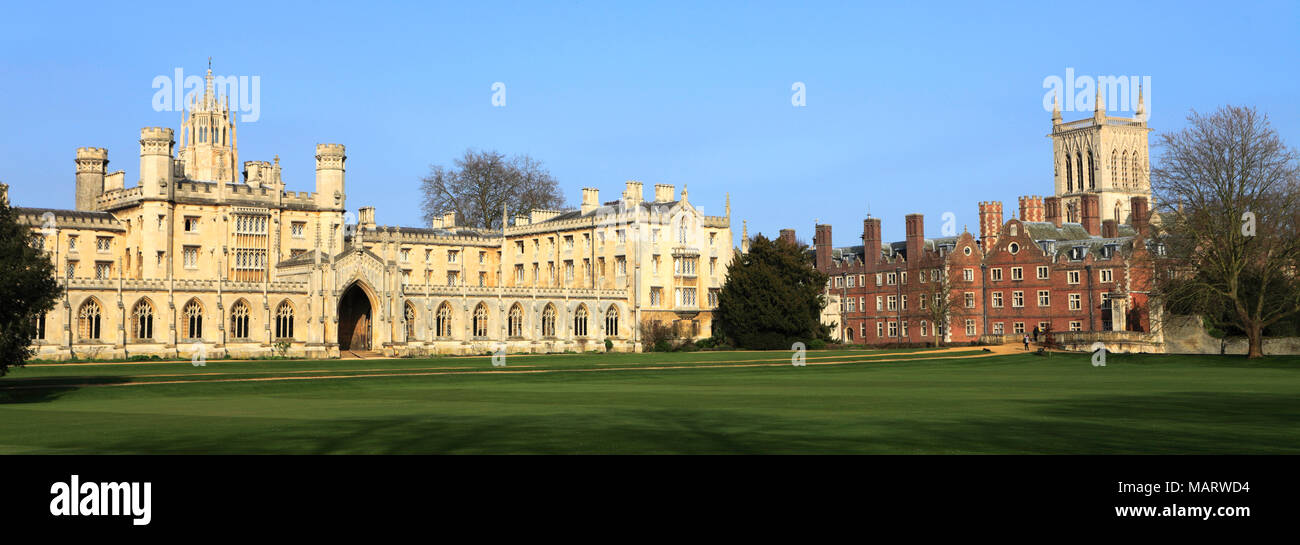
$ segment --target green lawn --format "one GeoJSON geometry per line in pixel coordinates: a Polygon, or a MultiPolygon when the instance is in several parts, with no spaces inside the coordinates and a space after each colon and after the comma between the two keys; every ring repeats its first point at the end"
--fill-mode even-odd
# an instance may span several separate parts
{"type": "Polygon", "coordinates": [[[911,351],[809,351],[808,367],[791,367],[788,353],[740,352],[510,356],[506,368],[493,368],[488,358],[439,358],[419,360],[211,361],[203,368],[184,363],[28,366],[0,379],[0,453],[1295,453],[1300,452],[1300,358],[1272,358],[1254,363],[1235,357],[1110,355],[1105,367],[1092,367],[1089,355],[1016,355],[944,360],[911,351]]]}

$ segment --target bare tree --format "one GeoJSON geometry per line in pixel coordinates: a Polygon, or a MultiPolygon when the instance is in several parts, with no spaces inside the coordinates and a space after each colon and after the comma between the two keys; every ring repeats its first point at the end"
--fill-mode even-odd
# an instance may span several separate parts
{"type": "Polygon", "coordinates": [[[1219,326],[1231,326],[1243,330],[1249,340],[1249,358],[1262,357],[1264,328],[1300,310],[1300,291],[1295,274],[1300,248],[1297,224],[1300,169],[1295,151],[1284,144],[1265,116],[1252,108],[1227,106],[1207,116],[1191,112],[1186,129],[1160,136],[1159,145],[1163,150],[1158,167],[1150,172],[1159,207],[1158,233],[1167,250],[1157,263],[1157,291],[1171,311],[1200,314],[1219,326]]]}
{"type": "Polygon", "coordinates": [[[501,228],[503,219],[503,209],[508,206],[511,212],[525,213],[530,210],[563,208],[565,203],[557,182],[539,161],[525,155],[507,157],[495,151],[482,151],[466,150],[463,156],[454,160],[454,166],[449,168],[438,165],[431,166],[429,175],[421,180],[422,204],[427,224],[449,212],[455,212],[462,225],[489,229],[501,228]]]}
{"type": "Polygon", "coordinates": [[[928,299],[925,304],[925,313],[933,325],[934,341],[934,346],[938,347],[944,338],[940,334],[942,324],[942,331],[947,332],[948,323],[953,305],[953,295],[952,284],[945,266],[944,268],[932,269],[923,269],[918,273],[923,275],[931,271],[938,270],[937,280],[932,272],[929,280],[927,292],[923,292],[921,296],[928,299]]]}

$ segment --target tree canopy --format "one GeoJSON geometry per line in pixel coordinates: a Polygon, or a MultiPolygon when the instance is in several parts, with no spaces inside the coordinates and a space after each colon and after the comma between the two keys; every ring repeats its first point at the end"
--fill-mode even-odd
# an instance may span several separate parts
{"type": "Polygon", "coordinates": [[[43,251],[33,246],[33,234],[29,226],[18,222],[17,214],[4,200],[0,200],[0,375],[5,375],[11,366],[20,366],[33,355],[32,341],[37,332],[36,319],[52,308],[61,291],[56,279],[54,265],[43,251]]]}
{"type": "Polygon", "coordinates": [[[716,337],[722,337],[736,347],[756,349],[789,349],[795,341],[807,342],[813,339],[830,340],[830,328],[820,322],[820,314],[826,303],[823,292],[828,276],[814,268],[806,254],[806,246],[769,239],[760,234],[751,241],[748,254],[739,255],[729,268],[715,308],[713,326],[716,337]]]}
{"type": "Polygon", "coordinates": [[[559,209],[566,205],[557,181],[541,162],[526,155],[508,157],[495,151],[477,151],[470,149],[454,161],[452,167],[437,165],[430,166],[430,174],[421,180],[422,206],[425,222],[429,223],[449,212],[456,212],[459,225],[489,229],[501,228],[505,206],[509,208],[509,214],[525,213],[533,209],[559,209]]]}
{"type": "Polygon", "coordinates": [[[1300,312],[1300,288],[1295,273],[1300,262],[1300,178],[1300,161],[1295,150],[1286,146],[1265,116],[1252,108],[1226,106],[1207,116],[1192,111],[1185,129],[1160,136],[1159,144],[1163,151],[1157,168],[1152,169],[1151,178],[1160,216],[1155,224],[1168,251],[1157,270],[1157,291],[1172,311],[1199,314],[1221,329],[1239,329],[1249,338],[1249,357],[1261,357],[1264,330],[1300,312]]]}

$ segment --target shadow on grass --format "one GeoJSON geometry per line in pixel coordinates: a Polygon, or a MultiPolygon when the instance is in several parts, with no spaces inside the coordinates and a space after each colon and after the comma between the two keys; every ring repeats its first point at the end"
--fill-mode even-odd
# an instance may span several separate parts
{"type": "Polygon", "coordinates": [[[901,418],[896,410],[884,416],[865,412],[754,407],[742,409],[611,409],[598,412],[537,415],[421,415],[385,418],[296,421],[259,417],[239,418],[162,434],[146,429],[132,429],[132,437],[119,436],[110,444],[50,444],[54,448],[86,449],[101,452],[167,453],[283,453],[328,454],[526,453],[543,454],[624,453],[745,454],[772,453],[985,453],[1112,454],[1300,453],[1300,404],[1293,395],[1189,392],[1142,396],[1100,396],[1050,401],[1003,402],[987,410],[965,410],[950,417],[901,418]]]}
{"type": "Polygon", "coordinates": [[[58,377],[26,378],[22,379],[0,379],[0,405],[8,404],[37,403],[53,401],[65,394],[79,389],[85,386],[95,386],[128,383],[130,377],[122,376],[62,376],[58,377]]]}

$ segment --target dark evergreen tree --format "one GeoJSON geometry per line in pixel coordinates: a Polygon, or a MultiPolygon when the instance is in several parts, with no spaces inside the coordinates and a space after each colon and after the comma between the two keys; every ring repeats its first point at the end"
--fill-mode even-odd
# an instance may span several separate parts
{"type": "Polygon", "coordinates": [[[52,308],[61,291],[54,275],[54,267],[47,255],[32,245],[33,235],[30,226],[19,223],[17,215],[5,200],[0,200],[0,375],[6,374],[10,366],[19,366],[32,355],[32,340],[36,333],[36,318],[52,308]]]}
{"type": "Polygon", "coordinates": [[[814,339],[830,340],[830,328],[820,323],[820,315],[825,303],[823,292],[828,276],[814,268],[803,245],[768,239],[760,234],[752,240],[747,254],[739,255],[729,269],[715,309],[713,326],[715,334],[736,347],[754,349],[789,349],[794,341],[808,342],[814,339]]]}

